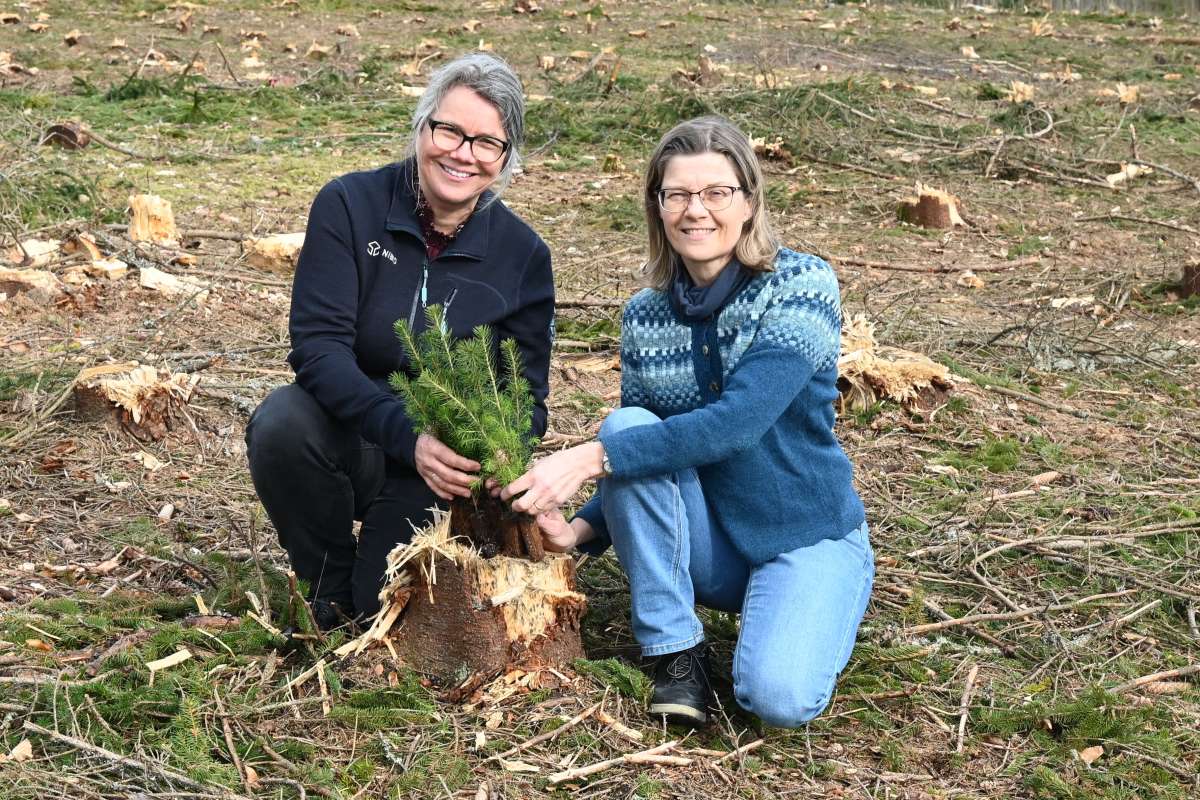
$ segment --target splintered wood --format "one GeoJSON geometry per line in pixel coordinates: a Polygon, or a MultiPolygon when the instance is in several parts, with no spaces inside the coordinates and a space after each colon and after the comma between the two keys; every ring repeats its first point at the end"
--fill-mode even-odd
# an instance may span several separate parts
{"type": "Polygon", "coordinates": [[[897,211],[900,220],[920,227],[942,229],[966,225],[958,210],[958,198],[944,191],[917,183],[915,196],[911,196],[900,201],[897,211]]]}
{"type": "Polygon", "coordinates": [[[562,664],[583,656],[578,623],[586,607],[586,598],[576,590],[573,559],[553,553],[537,562],[500,555],[485,559],[475,549],[450,537],[449,516],[440,513],[434,523],[388,555],[387,584],[380,594],[381,609],[369,631],[336,651],[339,656],[360,652],[375,643],[383,643],[408,666],[442,680],[458,680],[465,674],[495,673],[519,665],[525,669],[562,664]]]}
{"type": "Polygon", "coordinates": [[[43,304],[52,302],[65,294],[66,288],[62,281],[49,271],[38,269],[12,269],[0,266],[0,292],[11,297],[20,294],[25,294],[34,302],[43,304]]]}
{"type": "Polygon", "coordinates": [[[169,245],[178,244],[180,236],[176,227],[171,204],[157,195],[140,194],[130,196],[128,203],[131,215],[128,232],[129,238],[134,241],[146,241],[154,244],[169,245]]]}
{"type": "Polygon", "coordinates": [[[841,354],[838,363],[841,411],[863,411],[881,400],[891,400],[910,410],[928,410],[941,403],[954,385],[949,370],[920,353],[877,344],[872,323],[862,314],[848,320],[843,330],[841,354]]]}
{"type": "Polygon", "coordinates": [[[198,377],[181,373],[176,374],[131,362],[102,365],[85,369],[77,376],[73,389],[77,413],[84,418],[114,421],[137,438],[160,440],[176,425],[198,382],[198,377]]]}
{"type": "Polygon", "coordinates": [[[242,243],[247,265],[279,273],[291,273],[295,270],[305,237],[304,232],[275,235],[261,238],[248,238],[242,243]]]}

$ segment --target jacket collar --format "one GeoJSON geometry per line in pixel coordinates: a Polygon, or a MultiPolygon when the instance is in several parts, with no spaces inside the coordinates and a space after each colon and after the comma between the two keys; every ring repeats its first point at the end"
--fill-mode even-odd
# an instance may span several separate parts
{"type": "MultiPolygon", "coordinates": [[[[399,168],[395,172],[396,178],[386,222],[387,230],[405,232],[424,242],[419,223],[416,216],[415,165],[413,158],[409,158],[399,164],[399,168]]],[[[499,201],[493,200],[491,191],[485,191],[479,200],[479,204],[455,239],[442,255],[464,257],[482,261],[487,254],[492,204],[499,201]]]]}

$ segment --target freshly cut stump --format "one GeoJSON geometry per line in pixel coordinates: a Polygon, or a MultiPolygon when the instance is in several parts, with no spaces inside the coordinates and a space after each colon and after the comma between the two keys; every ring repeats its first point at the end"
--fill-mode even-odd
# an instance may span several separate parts
{"type": "Polygon", "coordinates": [[[451,537],[449,515],[439,514],[433,525],[416,535],[410,544],[397,546],[388,557],[387,584],[380,594],[381,610],[369,631],[337,650],[338,656],[361,652],[373,644],[382,643],[408,667],[444,682],[458,682],[468,675],[497,674],[513,666],[527,671],[564,664],[583,655],[578,624],[586,608],[586,598],[576,590],[574,561],[568,556],[548,553],[541,562],[499,555],[485,559],[476,549],[451,537]]]}
{"type": "Polygon", "coordinates": [[[244,254],[248,265],[274,272],[286,274],[294,273],[304,241],[305,232],[279,234],[261,238],[247,238],[242,244],[244,254]]]}
{"type": "Polygon", "coordinates": [[[921,353],[877,344],[873,324],[864,315],[856,315],[844,324],[838,367],[839,408],[843,411],[860,411],[868,409],[881,400],[892,400],[911,412],[927,412],[945,402],[954,385],[949,369],[921,353]]]}
{"type": "Polygon", "coordinates": [[[131,216],[128,231],[129,238],[134,241],[147,241],[155,244],[166,245],[177,245],[180,239],[170,202],[156,195],[136,194],[129,197],[128,204],[131,216]]]}
{"type": "Polygon", "coordinates": [[[924,228],[946,229],[966,224],[959,212],[958,198],[944,191],[918,183],[916,187],[916,195],[905,198],[898,203],[897,213],[900,220],[924,228]]]}
{"type": "Polygon", "coordinates": [[[140,440],[161,440],[179,422],[199,380],[198,376],[161,370],[134,362],[99,365],[82,370],[75,380],[73,391],[77,416],[86,420],[112,421],[140,440]]]}
{"type": "Polygon", "coordinates": [[[66,294],[66,288],[62,281],[53,273],[42,269],[11,269],[0,266],[0,293],[12,296],[19,294],[27,294],[30,299],[39,304],[49,304],[66,294]]]}

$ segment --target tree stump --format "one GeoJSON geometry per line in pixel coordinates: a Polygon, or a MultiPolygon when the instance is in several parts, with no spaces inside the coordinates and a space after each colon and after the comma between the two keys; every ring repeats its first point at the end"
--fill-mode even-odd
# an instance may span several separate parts
{"type": "Polygon", "coordinates": [[[294,273],[305,236],[304,232],[273,235],[261,238],[249,238],[243,241],[242,245],[247,265],[278,273],[289,274],[294,273]]]}
{"type": "Polygon", "coordinates": [[[917,194],[900,201],[897,211],[900,220],[925,228],[945,229],[966,224],[959,213],[956,197],[947,192],[918,183],[916,187],[917,194]]]}
{"type": "Polygon", "coordinates": [[[83,419],[117,423],[122,428],[141,440],[161,440],[183,415],[182,408],[187,404],[198,381],[198,376],[163,371],[133,362],[100,365],[82,370],[76,378],[73,391],[77,416],[83,419]]]}
{"type": "Polygon", "coordinates": [[[538,562],[500,554],[485,559],[477,550],[452,538],[450,516],[442,513],[430,527],[416,535],[410,544],[398,546],[388,557],[387,584],[380,594],[381,610],[369,630],[337,651],[338,656],[361,652],[371,644],[382,643],[411,668],[445,682],[459,682],[471,675],[497,674],[513,666],[528,670],[567,663],[583,655],[578,624],[586,608],[586,598],[576,590],[574,561],[568,556],[552,553],[538,562]]]}
{"type": "Polygon", "coordinates": [[[844,328],[838,365],[839,411],[864,411],[883,399],[893,401],[909,412],[927,412],[944,403],[953,387],[953,382],[949,369],[920,353],[877,344],[873,324],[863,315],[848,320],[844,328]]]}
{"type": "Polygon", "coordinates": [[[1182,298],[1187,298],[1200,293],[1200,262],[1184,265],[1182,273],[1180,292],[1182,298]]]}
{"type": "Polygon", "coordinates": [[[134,241],[147,241],[155,244],[176,245],[180,239],[170,202],[156,195],[139,194],[130,196],[128,203],[131,215],[128,232],[129,238],[134,241]]]}
{"type": "Polygon", "coordinates": [[[10,296],[25,294],[34,302],[40,304],[49,304],[66,294],[66,288],[61,280],[49,271],[37,269],[11,269],[0,266],[0,292],[10,296]]]}

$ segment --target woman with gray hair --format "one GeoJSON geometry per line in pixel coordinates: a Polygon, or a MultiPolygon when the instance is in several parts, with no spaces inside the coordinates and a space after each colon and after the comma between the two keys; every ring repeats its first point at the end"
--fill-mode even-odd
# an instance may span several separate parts
{"type": "Polygon", "coordinates": [[[621,406],[604,420],[597,440],[547,456],[501,492],[517,510],[537,512],[547,549],[600,552],[611,543],[630,581],[633,632],[645,657],[656,659],[651,714],[691,726],[708,721],[710,696],[708,655],[695,604],[740,613],[740,628],[732,665],[736,702],[770,724],[796,728],[818,715],[829,702],[837,675],[847,663],[871,588],[874,570],[863,506],[853,487],[851,465],[833,433],[841,307],[837,279],[826,261],[781,247],[769,224],[762,172],[746,135],[722,117],[705,117],[681,123],[665,135],[650,158],[643,201],[649,230],[647,272],[650,285],[624,307],[621,349],[621,406]],[[596,494],[569,523],[557,508],[591,478],[600,480],[596,494]]]}
{"type": "Polygon", "coordinates": [[[455,336],[470,336],[476,325],[490,325],[499,339],[515,339],[535,402],[533,434],[544,433],[554,298],[550,254],[542,239],[497,198],[511,179],[525,135],[522,84],[508,65],[494,55],[477,53],[457,58],[434,73],[414,112],[408,158],[373,171],[347,174],[328,183],[314,199],[294,281],[289,326],[295,383],[274,390],[254,412],[246,431],[250,472],[256,489],[298,576],[309,583],[309,598],[318,625],[326,629],[376,613],[387,553],[430,519],[430,508],[468,494],[480,467],[431,436],[414,430],[401,400],[388,388],[388,375],[409,366],[392,326],[403,318],[420,331],[426,325],[425,307],[438,304],[455,336]],[[357,541],[352,530],[355,519],[363,522],[357,541]]]}

